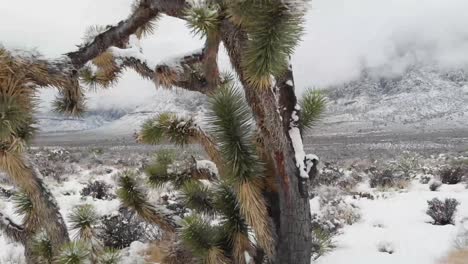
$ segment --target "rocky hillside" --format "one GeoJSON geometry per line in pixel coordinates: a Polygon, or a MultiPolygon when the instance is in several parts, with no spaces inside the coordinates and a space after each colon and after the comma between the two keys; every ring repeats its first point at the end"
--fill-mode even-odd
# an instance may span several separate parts
{"type": "MultiPolygon", "coordinates": [[[[460,70],[442,70],[436,67],[424,66],[413,66],[400,74],[382,75],[380,69],[365,70],[359,79],[350,82],[342,85],[330,87],[326,90],[329,100],[328,112],[320,128],[314,130],[319,134],[336,134],[403,131],[408,132],[416,131],[421,132],[468,129],[468,71],[460,70]]],[[[160,112],[175,112],[188,114],[204,112],[206,100],[202,95],[184,91],[175,91],[159,90],[157,94],[149,98],[139,106],[129,109],[111,108],[91,109],[83,118],[66,118],[48,113],[39,115],[39,125],[43,133],[81,131],[86,131],[96,133],[102,132],[113,135],[129,135],[135,131],[144,120],[160,112]]]]}
{"type": "Polygon", "coordinates": [[[320,131],[328,133],[332,132],[337,133],[385,131],[430,131],[468,129],[468,72],[463,70],[442,70],[436,67],[424,66],[414,66],[399,74],[385,75],[377,74],[377,70],[365,70],[359,79],[342,85],[331,87],[326,90],[330,100],[327,117],[320,131]]]}

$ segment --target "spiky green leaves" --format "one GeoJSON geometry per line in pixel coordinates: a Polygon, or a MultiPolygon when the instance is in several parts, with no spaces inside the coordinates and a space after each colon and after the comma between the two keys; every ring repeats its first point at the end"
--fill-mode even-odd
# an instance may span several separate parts
{"type": "Polygon", "coordinates": [[[208,215],[213,215],[215,211],[214,210],[214,194],[212,190],[207,186],[198,181],[187,181],[182,188],[183,199],[185,206],[200,213],[208,215]]]}
{"type": "Polygon", "coordinates": [[[78,206],[73,209],[69,216],[69,221],[71,225],[71,229],[77,231],[76,237],[81,240],[88,241],[92,240],[95,235],[95,228],[99,221],[99,216],[92,205],[87,204],[85,205],[78,206]]]}
{"type": "Polygon", "coordinates": [[[169,175],[168,170],[169,165],[174,162],[175,156],[173,152],[168,150],[164,150],[157,153],[156,158],[149,166],[145,168],[145,172],[148,177],[148,182],[152,188],[159,188],[163,186],[167,183],[172,181],[173,179],[172,175],[169,175]]]}
{"type": "Polygon", "coordinates": [[[99,264],[116,264],[120,263],[121,256],[119,251],[111,248],[110,249],[106,249],[103,253],[99,258],[99,264]]]}
{"type": "Polygon", "coordinates": [[[73,116],[80,116],[85,110],[85,98],[80,88],[76,91],[68,90],[63,90],[59,91],[59,93],[56,97],[52,104],[52,109],[56,112],[61,114],[65,114],[73,116]]]}
{"type": "Polygon", "coordinates": [[[13,195],[13,201],[16,209],[15,212],[19,215],[28,215],[32,213],[34,209],[33,204],[33,203],[30,198],[26,193],[22,192],[18,192],[13,195]]]}
{"type": "Polygon", "coordinates": [[[220,24],[219,7],[215,5],[203,5],[199,5],[193,6],[186,10],[186,19],[187,23],[193,34],[202,36],[202,37],[212,33],[216,33],[218,30],[220,24]]]}
{"type": "Polygon", "coordinates": [[[253,121],[250,109],[246,103],[240,91],[233,86],[229,84],[220,88],[218,92],[210,98],[210,106],[211,110],[209,120],[212,125],[212,131],[219,146],[222,155],[230,171],[231,176],[238,182],[242,182],[260,175],[261,169],[261,163],[256,153],[253,136],[253,121]]]}
{"type": "Polygon", "coordinates": [[[166,139],[179,146],[184,146],[190,143],[191,138],[196,135],[197,131],[197,126],[193,118],[187,118],[181,117],[171,113],[162,113],[157,116],[146,121],[143,125],[139,135],[139,139],[142,143],[149,144],[157,144],[166,139]]]}
{"type": "Polygon", "coordinates": [[[8,97],[0,95],[0,140],[5,140],[9,138],[12,134],[16,134],[20,131],[22,127],[26,126],[29,120],[30,115],[19,103],[14,97],[8,97]]]}
{"type": "Polygon", "coordinates": [[[41,233],[34,239],[32,247],[32,251],[34,258],[35,263],[42,264],[51,264],[53,261],[53,253],[52,244],[46,233],[41,233]]]}
{"type": "MultiPolygon", "coordinates": [[[[135,33],[136,36],[140,39],[154,34],[156,29],[157,23],[160,17],[158,13],[156,16],[149,20],[138,28],[135,33]]],[[[132,13],[133,13],[141,6],[142,2],[142,0],[135,0],[132,4],[131,9],[132,13]]]]}
{"type": "Polygon", "coordinates": [[[260,245],[271,256],[273,253],[274,249],[266,203],[262,195],[262,186],[261,182],[263,175],[263,165],[260,159],[257,155],[254,140],[253,122],[250,110],[245,101],[242,95],[236,88],[231,85],[227,85],[219,90],[210,100],[210,122],[213,128],[213,133],[219,146],[222,157],[226,163],[225,170],[229,177],[228,181],[236,195],[241,215],[254,230],[260,245]]]}
{"type": "Polygon", "coordinates": [[[300,99],[299,104],[301,108],[301,126],[304,128],[311,128],[322,118],[326,108],[326,100],[325,96],[321,92],[317,90],[313,90],[309,89],[304,94],[302,98],[300,99]]]}
{"type": "Polygon", "coordinates": [[[280,76],[287,69],[290,55],[293,53],[294,49],[300,40],[303,30],[303,14],[296,12],[291,12],[291,9],[282,0],[270,0],[268,1],[231,1],[229,12],[234,22],[242,26],[248,32],[248,44],[243,63],[245,74],[248,81],[252,86],[260,88],[269,88],[271,85],[271,76],[280,76]]]}
{"type": "Polygon", "coordinates": [[[207,220],[195,215],[184,218],[183,226],[181,232],[181,237],[185,245],[190,249],[192,253],[204,263],[209,264],[216,264],[229,263],[221,247],[223,239],[221,230],[216,226],[212,226],[207,220]]]}
{"type": "Polygon", "coordinates": [[[84,244],[80,242],[75,241],[65,245],[60,254],[57,258],[56,263],[59,264],[85,264],[89,263],[89,259],[90,253],[89,248],[84,244]]]}
{"type": "Polygon", "coordinates": [[[153,205],[149,201],[148,197],[147,192],[139,183],[136,173],[129,171],[123,171],[119,176],[118,183],[119,189],[117,190],[117,194],[123,206],[131,210],[136,212],[142,219],[149,222],[160,226],[164,230],[172,232],[174,231],[175,227],[174,223],[170,222],[166,215],[159,210],[153,205]]]}

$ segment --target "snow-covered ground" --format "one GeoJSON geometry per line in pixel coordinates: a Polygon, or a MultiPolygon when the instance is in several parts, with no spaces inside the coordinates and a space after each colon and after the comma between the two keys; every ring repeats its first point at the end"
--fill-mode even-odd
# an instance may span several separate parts
{"type": "MultiPolygon", "coordinates": [[[[468,240],[468,190],[464,181],[453,185],[443,184],[438,191],[429,191],[429,184],[420,183],[421,176],[426,175],[434,180],[440,175],[439,170],[445,166],[468,166],[468,152],[461,156],[451,156],[443,155],[424,158],[418,155],[409,153],[402,154],[400,160],[393,161],[383,160],[376,162],[367,160],[351,164],[344,161],[338,165],[324,166],[318,179],[323,186],[313,191],[317,196],[311,200],[311,210],[323,219],[322,223],[333,222],[334,227],[339,226],[333,233],[332,240],[336,246],[330,251],[311,263],[316,264],[395,264],[443,264],[439,262],[457,247],[455,241],[458,235],[466,233],[464,238],[468,240]],[[370,188],[369,178],[373,175],[379,175],[379,172],[369,172],[369,168],[375,167],[387,169],[397,165],[404,166],[410,169],[413,180],[404,184],[401,188],[370,188]],[[427,200],[453,198],[460,202],[455,217],[455,225],[438,226],[431,223],[431,218],[425,213],[428,207],[427,200]],[[327,187],[328,193],[320,190],[327,187]],[[323,210],[328,205],[328,211],[323,210]],[[323,217],[326,213],[328,218],[323,217]]],[[[111,186],[111,193],[115,193],[117,173],[128,168],[142,168],[151,158],[153,151],[149,150],[138,153],[126,148],[82,148],[66,149],[33,149],[33,159],[41,165],[38,169],[46,169],[53,174],[43,177],[56,199],[66,222],[72,209],[77,205],[92,204],[101,216],[117,213],[120,203],[115,197],[103,200],[85,196],[80,193],[87,184],[97,180],[102,181],[111,186]]],[[[8,240],[0,233],[0,264],[23,263],[23,247],[8,240]]],[[[149,241],[136,241],[122,251],[122,264],[146,264],[145,256],[150,245],[149,241]]],[[[20,222],[21,218],[17,215],[11,199],[3,197],[0,200],[0,212],[12,217],[16,221],[20,222]]],[[[158,202],[160,192],[152,192],[151,202],[158,202]]],[[[0,186],[7,189],[13,187],[3,180],[0,186]]]]}
{"type": "MultiPolygon", "coordinates": [[[[443,185],[439,191],[435,192],[430,191],[427,185],[414,181],[407,191],[387,192],[381,192],[375,200],[371,200],[363,198],[353,201],[359,208],[361,215],[361,220],[354,224],[343,228],[340,235],[335,237],[336,249],[314,262],[320,264],[341,264],[345,263],[352,264],[436,264],[452,250],[454,250],[456,237],[462,229],[466,228],[461,221],[468,216],[468,191],[463,184],[451,185],[443,185]],[[456,216],[456,225],[450,225],[440,226],[431,224],[431,218],[426,214],[427,202],[435,197],[440,199],[455,198],[460,202],[456,216]],[[395,252],[391,254],[377,250],[380,245],[386,245],[395,252]]],[[[362,184],[360,190],[369,191],[368,185],[362,184]]],[[[312,201],[313,205],[317,203],[312,201]]]]}

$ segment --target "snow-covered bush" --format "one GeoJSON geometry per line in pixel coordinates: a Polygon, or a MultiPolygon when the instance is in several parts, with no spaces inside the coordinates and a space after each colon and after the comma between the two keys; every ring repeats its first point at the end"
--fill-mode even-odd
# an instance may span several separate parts
{"type": "Polygon", "coordinates": [[[112,199],[116,197],[112,192],[111,194],[111,188],[112,186],[102,181],[93,181],[95,182],[90,182],[81,190],[80,194],[83,196],[88,196],[92,197],[96,199],[104,200],[108,200],[112,199]]]}
{"type": "Polygon", "coordinates": [[[99,228],[98,236],[105,246],[111,248],[120,249],[128,247],[133,241],[141,241],[143,242],[159,238],[160,234],[157,228],[143,221],[142,221],[131,212],[122,208],[115,214],[106,215],[101,218],[101,224],[99,228]]]}
{"type": "Polygon", "coordinates": [[[312,222],[314,227],[319,227],[324,230],[327,230],[331,232],[334,232],[345,225],[350,225],[358,221],[361,216],[359,212],[359,208],[352,203],[345,200],[343,193],[339,188],[335,187],[327,186],[322,186],[317,192],[319,197],[320,211],[318,214],[314,215],[312,222]]]}
{"type": "Polygon", "coordinates": [[[430,183],[433,178],[432,175],[426,174],[425,175],[421,175],[419,179],[419,182],[422,184],[426,184],[430,183]]]}
{"type": "Polygon", "coordinates": [[[433,223],[436,225],[445,225],[454,223],[454,218],[457,207],[459,203],[456,199],[448,198],[442,201],[437,198],[427,201],[428,205],[428,208],[426,212],[434,221],[433,223]]]}
{"type": "Polygon", "coordinates": [[[314,185],[316,186],[319,185],[334,185],[338,180],[344,176],[343,170],[338,168],[335,164],[329,163],[325,163],[325,165],[322,169],[317,177],[316,177],[314,185]]]}
{"type": "Polygon", "coordinates": [[[388,241],[380,241],[377,245],[377,250],[380,252],[384,253],[393,254],[395,252],[395,248],[393,244],[394,243],[392,243],[388,241]]]}
{"type": "Polygon", "coordinates": [[[413,177],[417,171],[421,168],[421,165],[420,160],[423,158],[415,153],[406,152],[402,152],[404,153],[401,155],[396,163],[396,167],[395,169],[402,172],[406,177],[413,177]]]}
{"type": "Polygon", "coordinates": [[[435,180],[431,182],[430,181],[429,188],[432,191],[437,191],[442,185],[443,184],[439,181],[435,180]]]}
{"type": "Polygon", "coordinates": [[[461,182],[463,180],[465,172],[461,167],[458,167],[454,168],[445,168],[440,171],[440,178],[443,184],[457,184],[461,182]]]}
{"type": "Polygon", "coordinates": [[[456,248],[459,249],[468,249],[468,218],[465,217],[465,218],[461,220],[461,225],[459,226],[459,230],[456,236],[454,243],[456,248]]]}
{"type": "Polygon", "coordinates": [[[370,171],[369,179],[370,187],[373,188],[381,188],[385,189],[392,188],[397,188],[401,189],[405,188],[408,184],[410,179],[403,174],[399,175],[394,173],[395,172],[389,169],[386,169],[382,171],[375,169],[370,171]]]}

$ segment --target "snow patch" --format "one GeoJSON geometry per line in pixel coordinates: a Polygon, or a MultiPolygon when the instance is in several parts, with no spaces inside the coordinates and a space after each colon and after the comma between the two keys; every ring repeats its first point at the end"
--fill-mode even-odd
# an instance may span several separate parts
{"type": "Polygon", "coordinates": [[[299,117],[297,111],[300,111],[300,106],[296,105],[295,109],[292,113],[291,118],[292,120],[290,124],[289,134],[293,147],[295,154],[296,165],[300,172],[300,176],[305,179],[309,178],[305,162],[306,155],[304,149],[303,143],[300,131],[298,127],[299,117]]]}

